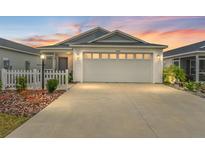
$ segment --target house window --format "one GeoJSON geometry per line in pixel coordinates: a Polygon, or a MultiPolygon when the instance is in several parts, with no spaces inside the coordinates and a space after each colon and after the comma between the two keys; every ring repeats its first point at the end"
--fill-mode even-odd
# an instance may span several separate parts
{"type": "Polygon", "coordinates": [[[3,58],[3,68],[6,69],[11,69],[10,62],[11,61],[7,58],[3,58]]]}
{"type": "Polygon", "coordinates": [[[134,59],[134,54],[127,54],[127,59],[134,59]]]}
{"type": "Polygon", "coordinates": [[[119,59],[126,59],[126,54],[119,54],[118,57],[119,55],[119,59]]]}
{"type": "Polygon", "coordinates": [[[99,59],[99,53],[93,53],[93,59],[99,59]]]}
{"type": "Polygon", "coordinates": [[[143,54],[136,54],[136,59],[143,59],[143,54]]]}
{"type": "Polygon", "coordinates": [[[117,57],[117,55],[112,53],[113,54],[109,54],[111,60],[112,59],[116,59],[117,57]]]}
{"type": "Polygon", "coordinates": [[[90,53],[84,53],[84,59],[92,59],[92,54],[90,53]]]}
{"type": "Polygon", "coordinates": [[[30,62],[29,61],[25,61],[25,68],[26,70],[30,70],[31,69],[30,66],[30,62]]]}
{"type": "Polygon", "coordinates": [[[195,59],[191,59],[190,62],[190,75],[195,75],[196,73],[196,63],[195,59]]]}
{"type": "Polygon", "coordinates": [[[174,59],[173,61],[173,65],[178,66],[180,65],[180,63],[179,59],[174,59]]]}
{"type": "Polygon", "coordinates": [[[144,59],[147,60],[151,60],[152,58],[152,54],[144,54],[144,59]]]}
{"type": "Polygon", "coordinates": [[[109,57],[107,53],[102,53],[101,56],[102,59],[108,59],[108,57],[109,57]]]}
{"type": "Polygon", "coordinates": [[[53,67],[53,57],[51,56],[47,56],[45,60],[45,69],[52,69],[53,67]]]}
{"type": "Polygon", "coordinates": [[[205,59],[201,60],[199,60],[199,72],[201,72],[205,73],[205,59]]]}
{"type": "Polygon", "coordinates": [[[199,81],[205,81],[205,59],[200,59],[199,62],[199,81]]]}

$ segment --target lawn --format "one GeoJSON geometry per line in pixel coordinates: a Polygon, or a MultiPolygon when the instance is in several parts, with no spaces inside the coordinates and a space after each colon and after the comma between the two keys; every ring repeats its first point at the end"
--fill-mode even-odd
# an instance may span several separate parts
{"type": "Polygon", "coordinates": [[[22,124],[28,119],[27,117],[19,116],[10,115],[6,114],[0,113],[0,138],[5,137],[7,135],[22,124]]]}

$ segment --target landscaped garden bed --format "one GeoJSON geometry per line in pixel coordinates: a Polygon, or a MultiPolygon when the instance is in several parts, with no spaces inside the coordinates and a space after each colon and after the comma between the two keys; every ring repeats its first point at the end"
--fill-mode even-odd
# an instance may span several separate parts
{"type": "MultiPolygon", "coordinates": [[[[169,86],[179,90],[182,90],[190,93],[201,97],[204,98],[205,98],[205,92],[203,92],[203,91],[200,86],[199,88],[194,90],[190,89],[189,89],[185,86],[179,86],[179,84],[170,84],[169,86]]],[[[195,84],[194,81],[193,84],[195,84]]]]}
{"type": "Polygon", "coordinates": [[[203,98],[205,98],[205,83],[201,83],[192,81],[190,81],[184,72],[185,71],[177,66],[171,65],[171,66],[164,68],[163,73],[163,80],[165,84],[174,88],[181,90],[186,91],[192,94],[199,96],[203,98]]]}
{"type": "Polygon", "coordinates": [[[64,90],[56,90],[58,85],[58,81],[54,79],[48,80],[46,87],[47,87],[47,90],[27,90],[26,79],[22,77],[18,77],[16,81],[16,89],[18,90],[7,90],[1,91],[2,85],[0,82],[0,137],[4,137],[14,130],[16,128],[22,124],[27,120],[36,114],[56,99],[66,91],[64,90]]]}
{"type": "Polygon", "coordinates": [[[34,115],[44,108],[52,102],[57,98],[63,93],[66,91],[62,90],[57,90],[52,93],[48,93],[47,91],[37,90],[27,90],[20,92],[14,91],[16,90],[8,90],[6,91],[0,92],[0,113],[6,113],[11,115],[22,116],[30,117],[34,115]]]}

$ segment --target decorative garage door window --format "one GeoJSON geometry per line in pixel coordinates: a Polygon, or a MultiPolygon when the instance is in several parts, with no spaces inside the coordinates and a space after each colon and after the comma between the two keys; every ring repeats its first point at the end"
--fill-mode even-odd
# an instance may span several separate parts
{"type": "Polygon", "coordinates": [[[92,59],[92,54],[90,53],[84,53],[84,59],[92,59]]]}
{"type": "Polygon", "coordinates": [[[121,59],[126,59],[126,54],[124,53],[120,53],[119,55],[118,53],[118,58],[121,59]]]}
{"type": "Polygon", "coordinates": [[[109,59],[117,59],[117,54],[113,53],[110,53],[109,55],[109,59]]]}
{"type": "Polygon", "coordinates": [[[99,59],[100,58],[100,54],[98,53],[93,53],[92,56],[93,59],[99,59]]]}
{"type": "Polygon", "coordinates": [[[151,53],[84,53],[84,59],[88,59],[92,60],[93,58],[93,60],[102,59],[110,59],[127,60],[125,59],[131,60],[135,59],[136,60],[152,60],[153,56],[151,53]]]}
{"type": "Polygon", "coordinates": [[[148,60],[152,59],[152,54],[143,54],[144,57],[142,57],[146,60],[148,60]]]}
{"type": "Polygon", "coordinates": [[[137,60],[138,59],[143,59],[143,54],[135,54],[137,60]]]}
{"type": "Polygon", "coordinates": [[[109,58],[109,54],[107,53],[102,53],[101,55],[101,59],[108,59],[109,58]]]}

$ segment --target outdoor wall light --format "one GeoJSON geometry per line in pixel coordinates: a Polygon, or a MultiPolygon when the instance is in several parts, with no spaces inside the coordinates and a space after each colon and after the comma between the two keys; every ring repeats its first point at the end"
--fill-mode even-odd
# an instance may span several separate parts
{"type": "Polygon", "coordinates": [[[157,55],[157,60],[160,61],[161,59],[160,55],[157,55]]]}
{"type": "Polygon", "coordinates": [[[46,57],[46,55],[45,54],[41,54],[40,57],[43,61],[46,57]]]}

